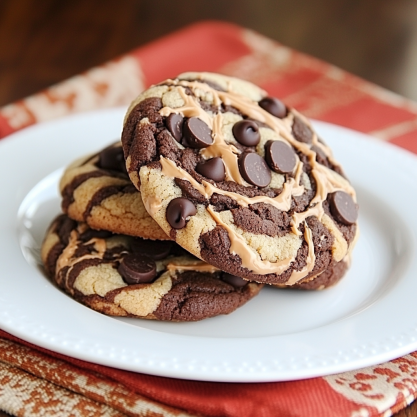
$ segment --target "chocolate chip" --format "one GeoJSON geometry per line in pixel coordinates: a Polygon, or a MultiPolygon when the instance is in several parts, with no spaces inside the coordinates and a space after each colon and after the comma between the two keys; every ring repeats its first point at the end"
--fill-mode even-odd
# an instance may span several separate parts
{"type": "Polygon", "coordinates": [[[99,168],[118,171],[123,172],[127,172],[126,169],[122,146],[111,146],[104,149],[99,153],[98,158],[99,156],[98,164],[99,168]]]}
{"type": "Polygon", "coordinates": [[[150,257],[145,255],[134,253],[132,253],[125,256],[122,260],[118,268],[118,271],[125,281],[126,283],[131,284],[148,283],[153,281],[157,274],[155,261],[150,257]]]}
{"type": "Polygon", "coordinates": [[[258,103],[260,107],[261,107],[268,112],[274,116],[280,118],[284,118],[287,114],[287,109],[284,103],[278,99],[273,97],[265,97],[258,103]]]}
{"type": "Polygon", "coordinates": [[[193,118],[186,119],[183,125],[183,145],[189,147],[198,149],[205,148],[209,146],[213,143],[212,132],[208,125],[200,119],[196,117],[191,117],[193,118]]]}
{"type": "Polygon", "coordinates": [[[172,113],[165,119],[165,123],[169,131],[175,139],[177,142],[181,142],[183,130],[183,123],[184,119],[182,115],[180,114],[172,113]]]}
{"type": "Polygon", "coordinates": [[[239,170],[243,178],[249,183],[256,186],[261,187],[266,187],[271,181],[271,173],[269,168],[267,164],[263,158],[255,153],[252,152],[248,153],[244,153],[240,156],[239,161],[239,170]]]}
{"type": "Polygon", "coordinates": [[[223,161],[221,157],[216,157],[197,164],[196,169],[197,172],[205,177],[213,180],[217,182],[223,181],[225,177],[225,169],[223,161]]]}
{"type": "Polygon", "coordinates": [[[225,282],[238,288],[243,287],[248,284],[248,281],[244,280],[244,279],[237,276],[226,273],[223,273],[221,279],[225,282]]]}
{"type": "Polygon", "coordinates": [[[173,246],[173,242],[169,241],[147,240],[139,238],[132,239],[132,241],[130,246],[133,253],[149,256],[155,260],[160,260],[165,258],[170,255],[173,246]]]}
{"type": "Polygon", "coordinates": [[[255,122],[248,120],[243,120],[234,124],[232,129],[233,135],[237,141],[241,144],[245,146],[256,146],[259,142],[261,137],[259,131],[259,127],[255,122]]]}
{"type": "Polygon", "coordinates": [[[195,215],[197,211],[193,203],[189,200],[183,197],[179,197],[172,200],[168,205],[166,211],[166,218],[171,227],[175,229],[181,229],[185,227],[186,223],[186,218],[189,216],[195,215]]]}
{"type": "Polygon", "coordinates": [[[292,132],[295,138],[300,142],[306,143],[308,144],[312,143],[313,137],[313,131],[298,117],[294,117],[294,120],[292,128],[292,132]]]}
{"type": "Polygon", "coordinates": [[[292,147],[281,141],[277,141],[269,140],[265,146],[265,158],[270,168],[274,171],[283,174],[291,174],[293,171],[297,163],[296,154],[292,147]]]}
{"type": "Polygon", "coordinates": [[[328,199],[331,213],[336,220],[344,224],[349,225],[355,223],[358,217],[358,207],[355,203],[350,195],[345,192],[341,191],[337,191],[328,195],[328,199]]]}

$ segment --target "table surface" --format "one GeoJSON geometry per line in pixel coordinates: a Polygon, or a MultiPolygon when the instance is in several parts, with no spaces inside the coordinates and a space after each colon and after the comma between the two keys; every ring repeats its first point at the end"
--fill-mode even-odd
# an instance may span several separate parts
{"type": "MultiPolygon", "coordinates": [[[[32,94],[44,88],[106,61],[190,23],[206,19],[226,20],[258,31],[286,45],[317,57],[407,97],[417,100],[417,84],[415,77],[417,70],[417,2],[410,0],[371,0],[364,2],[345,0],[296,0],[289,2],[266,0],[254,2],[250,0],[212,0],[208,2],[191,2],[180,0],[175,2],[147,1],[90,0],[86,2],[82,0],[45,0],[41,2],[34,0],[1,0],[0,5],[0,106],[32,94]]],[[[395,417],[417,417],[417,402],[398,413],[395,417]]],[[[8,415],[0,411],[0,417],[8,415]]]]}

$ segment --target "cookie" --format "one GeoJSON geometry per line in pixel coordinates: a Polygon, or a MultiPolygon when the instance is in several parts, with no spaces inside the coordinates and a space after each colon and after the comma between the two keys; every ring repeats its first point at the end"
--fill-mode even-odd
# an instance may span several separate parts
{"type": "Polygon", "coordinates": [[[249,82],[216,74],[204,73],[185,73],[172,80],[167,80],[148,89],[132,102],[126,114],[122,138],[127,170],[132,181],[141,192],[144,204],[148,212],[169,236],[194,255],[229,273],[252,281],[291,286],[317,278],[328,269],[336,271],[345,270],[358,235],[356,194],[330,150],[315,132],[311,124],[304,116],[249,82]]]}
{"type": "Polygon", "coordinates": [[[139,238],[91,229],[85,223],[77,222],[63,214],[54,220],[47,233],[42,246],[41,254],[45,269],[50,277],[73,298],[96,311],[113,316],[124,316],[167,321],[195,321],[232,312],[244,304],[260,291],[262,284],[249,283],[241,278],[224,273],[192,256],[172,241],[147,241],[139,238]]]}
{"type": "Polygon", "coordinates": [[[71,164],[64,172],[59,186],[62,197],[62,209],[70,218],[87,223],[91,228],[107,230],[116,233],[132,235],[147,239],[166,240],[171,239],[166,234],[148,214],[143,204],[141,196],[128,177],[125,166],[120,140],[95,154],[79,159],[71,164]]]}

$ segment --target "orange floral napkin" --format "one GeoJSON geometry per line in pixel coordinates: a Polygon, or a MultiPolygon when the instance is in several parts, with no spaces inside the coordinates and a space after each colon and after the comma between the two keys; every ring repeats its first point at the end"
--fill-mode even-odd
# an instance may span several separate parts
{"type": "MultiPolygon", "coordinates": [[[[354,76],[333,66],[293,50],[250,30],[221,22],[203,22],[195,24],[47,89],[42,92],[6,106],[0,109],[0,138],[32,124],[84,111],[127,104],[147,86],[185,71],[214,71],[250,80],[310,117],[334,123],[367,133],[417,153],[417,104],[354,76]]],[[[404,407],[417,396],[417,352],[386,363],[351,372],[299,381],[251,384],[201,382],[159,377],[118,370],[78,360],[34,346],[0,330],[0,409],[19,416],[57,415],[104,416],[258,416],[271,417],[279,415],[304,416],[388,416],[404,407]]]]}

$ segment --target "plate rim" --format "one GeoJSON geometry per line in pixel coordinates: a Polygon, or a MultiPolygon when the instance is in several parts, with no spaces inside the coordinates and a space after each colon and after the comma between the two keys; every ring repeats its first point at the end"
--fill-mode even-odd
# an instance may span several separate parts
{"type": "MultiPolygon", "coordinates": [[[[3,330],[34,344],[76,358],[122,369],[168,377],[224,382],[260,382],[294,380],[319,376],[356,369],[390,360],[417,349],[417,320],[411,324],[410,330],[402,330],[403,334],[395,340],[380,341],[384,348],[373,345],[361,347],[346,360],[347,352],[342,350],[332,358],[332,364],[321,355],[306,356],[303,364],[295,363],[292,369],[283,367],[278,361],[273,361],[268,364],[260,362],[257,366],[251,361],[244,362],[238,357],[239,364],[232,361],[223,369],[219,369],[220,363],[214,365],[204,360],[199,364],[184,365],[180,360],[156,364],[157,359],[151,355],[141,360],[134,357],[138,353],[127,348],[119,358],[96,343],[89,347],[82,343],[71,341],[70,334],[60,341],[40,322],[35,330],[29,319],[24,326],[11,317],[16,313],[15,306],[11,306],[0,294],[0,325],[3,330]],[[273,371],[265,370],[267,364],[274,367],[273,371]]],[[[46,132],[45,136],[69,126],[98,123],[96,121],[116,120],[123,117],[125,107],[71,115],[64,118],[38,124],[15,133],[0,141],[0,163],[4,152],[14,152],[19,144],[46,132]]],[[[408,151],[383,142],[379,142],[367,135],[350,129],[323,122],[313,121],[316,127],[340,132],[344,136],[365,139],[370,147],[382,149],[398,158],[410,161],[417,162],[417,158],[408,151]]],[[[114,328],[108,322],[121,323],[81,306],[89,312],[89,317],[96,315],[93,321],[114,328]]],[[[247,338],[232,339],[222,338],[225,350],[232,353],[238,339],[240,343],[247,338]]],[[[4,223],[0,218],[0,230],[17,231],[4,223]]],[[[172,339],[195,339],[188,336],[169,334],[172,339]]],[[[18,207],[23,202],[24,195],[16,195],[18,207]]],[[[154,344],[164,339],[154,335],[154,344]]],[[[140,328],[144,336],[152,330],[140,328]]],[[[281,336],[264,337],[279,340],[281,336]]],[[[0,236],[0,249],[4,238],[0,236]]],[[[2,286],[2,278],[0,273],[0,289],[2,286]]],[[[296,343],[300,336],[293,337],[296,343]]],[[[412,232],[414,241],[416,229],[412,232]]],[[[35,177],[33,186],[38,182],[35,177]]],[[[15,244],[17,236],[13,236],[15,244]]],[[[0,186],[3,184],[0,176],[0,186]]],[[[14,227],[17,221],[16,215],[14,227]]]]}

